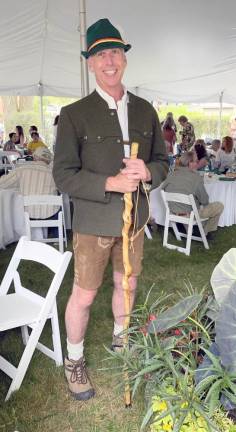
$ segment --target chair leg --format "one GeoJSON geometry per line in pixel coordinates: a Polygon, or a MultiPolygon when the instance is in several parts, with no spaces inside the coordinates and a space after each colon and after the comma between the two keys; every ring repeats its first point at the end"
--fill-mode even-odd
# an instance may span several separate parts
{"type": "Polygon", "coordinates": [[[177,226],[175,222],[172,222],[171,224],[176,237],[178,241],[181,241],[181,237],[178,230],[177,226]]]}
{"type": "Polygon", "coordinates": [[[53,350],[55,355],[54,359],[57,366],[59,366],[63,365],[63,361],[62,352],[61,342],[58,317],[57,307],[55,303],[52,312],[52,313],[51,323],[52,329],[53,350]]]}
{"type": "Polygon", "coordinates": [[[63,232],[63,228],[62,213],[60,212],[58,217],[59,221],[58,231],[59,237],[59,250],[62,254],[64,251],[64,245],[63,232]]]}
{"type": "Polygon", "coordinates": [[[63,220],[63,239],[65,243],[65,247],[67,248],[67,243],[68,245],[67,240],[67,234],[66,227],[64,219],[63,220]]]}
{"type": "Polygon", "coordinates": [[[191,243],[192,236],[193,224],[191,220],[188,226],[187,236],[186,243],[186,252],[185,252],[188,256],[190,255],[191,243]]]}
{"type": "Polygon", "coordinates": [[[169,226],[169,222],[167,219],[165,222],[164,232],[163,241],[163,246],[167,247],[168,241],[168,236],[169,226]]]}
{"type": "Polygon", "coordinates": [[[147,225],[145,225],[145,233],[148,239],[151,240],[152,240],[152,236],[150,231],[147,225]]]}
{"type": "Polygon", "coordinates": [[[24,325],[26,326],[22,326],[21,329],[22,338],[24,345],[27,345],[29,338],[28,326],[24,325]]]}
{"type": "Polygon", "coordinates": [[[207,249],[209,249],[208,241],[207,241],[205,233],[203,227],[201,223],[199,223],[198,226],[201,236],[204,246],[207,249]]]}
{"type": "Polygon", "coordinates": [[[32,331],[27,344],[25,348],[22,356],[16,371],[15,377],[14,377],[10,386],[5,400],[8,400],[13,392],[19,389],[23,380],[35,349],[39,338],[42,332],[42,330],[45,324],[45,320],[44,320],[40,323],[41,325],[32,330],[32,331]]]}

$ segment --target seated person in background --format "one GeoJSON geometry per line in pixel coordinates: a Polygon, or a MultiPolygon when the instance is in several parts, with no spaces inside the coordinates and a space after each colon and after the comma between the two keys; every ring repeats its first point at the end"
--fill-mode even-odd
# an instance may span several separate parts
{"type": "MultiPolygon", "coordinates": [[[[38,128],[37,126],[33,125],[32,125],[29,127],[29,131],[30,137],[32,133],[35,132],[39,133],[38,128]]],[[[39,139],[40,141],[44,141],[43,137],[39,134],[39,139]]]]}
{"type": "Polygon", "coordinates": [[[202,139],[197,139],[193,147],[193,151],[195,152],[196,156],[196,169],[200,170],[201,169],[208,165],[209,162],[206,149],[204,140],[202,139]]]}
{"type": "Polygon", "coordinates": [[[9,139],[4,145],[3,150],[5,151],[9,151],[18,152],[15,144],[17,139],[16,133],[15,132],[11,132],[10,134],[9,132],[9,139]]]}
{"type": "MultiPolygon", "coordinates": [[[[3,175],[0,179],[0,189],[14,189],[23,195],[35,195],[48,194],[57,195],[57,191],[52,174],[52,170],[49,165],[52,159],[52,155],[48,148],[40,147],[33,154],[34,162],[25,162],[24,164],[9,172],[9,174],[3,175]]],[[[39,206],[29,207],[29,214],[31,219],[47,219],[53,217],[59,210],[58,206],[49,206],[45,207],[39,206]]]]}
{"type": "Polygon", "coordinates": [[[225,136],[224,138],[223,136],[221,148],[217,151],[216,158],[215,160],[220,171],[220,172],[224,172],[234,163],[236,154],[235,153],[233,147],[233,139],[229,136],[225,136]]]}
{"type": "Polygon", "coordinates": [[[220,149],[221,141],[218,139],[214,139],[209,147],[207,147],[207,150],[208,156],[213,157],[215,158],[218,150],[220,149]]]}
{"type": "Polygon", "coordinates": [[[26,147],[27,147],[27,140],[24,134],[24,131],[22,126],[21,125],[17,125],[15,128],[16,137],[16,141],[15,144],[20,145],[18,146],[22,149],[26,147]]]}
{"type": "Polygon", "coordinates": [[[38,132],[33,131],[31,134],[32,141],[27,145],[28,154],[33,154],[37,148],[43,147],[47,148],[47,146],[39,139],[39,135],[38,132]]]}
{"type": "Polygon", "coordinates": [[[172,153],[173,155],[173,147],[175,143],[176,139],[176,135],[173,124],[173,120],[171,117],[167,117],[162,126],[162,133],[164,140],[166,144],[167,149],[167,153],[172,153]]]}
{"type": "MultiPolygon", "coordinates": [[[[209,198],[204,185],[203,178],[196,170],[195,153],[192,151],[184,153],[180,158],[179,163],[173,174],[169,173],[161,188],[167,192],[180,193],[188,195],[193,194],[199,212],[200,218],[209,218],[207,221],[203,222],[203,226],[206,236],[210,232],[217,230],[218,222],[221,214],[224,208],[223,204],[220,202],[209,203],[209,198]]],[[[170,203],[170,207],[172,212],[183,215],[189,213],[189,206],[181,203],[170,203]]]]}

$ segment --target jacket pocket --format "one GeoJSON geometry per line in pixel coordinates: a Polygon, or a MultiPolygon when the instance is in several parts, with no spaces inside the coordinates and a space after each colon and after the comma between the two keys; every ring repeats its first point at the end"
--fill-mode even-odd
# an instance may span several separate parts
{"type": "Polygon", "coordinates": [[[152,130],[144,129],[134,129],[136,130],[131,130],[130,133],[131,142],[136,142],[139,144],[138,157],[144,160],[144,162],[148,162],[150,159],[152,147],[153,139],[153,132],[152,130]]]}

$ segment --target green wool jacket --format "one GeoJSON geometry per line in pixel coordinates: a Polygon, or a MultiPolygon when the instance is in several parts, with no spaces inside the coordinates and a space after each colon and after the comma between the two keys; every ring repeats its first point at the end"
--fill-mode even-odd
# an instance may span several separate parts
{"type": "MultiPolygon", "coordinates": [[[[72,104],[62,108],[59,120],[53,170],[54,180],[59,190],[68,194],[72,197],[74,209],[73,218],[73,230],[81,233],[105,236],[121,236],[123,223],[122,215],[124,208],[123,193],[105,192],[105,183],[108,176],[115,176],[121,168],[124,151],[122,134],[116,110],[110,109],[105,100],[95,91],[88,96],[72,104]]],[[[139,142],[138,157],[144,160],[152,175],[152,188],[157,187],[166,177],[168,169],[168,162],[165,145],[163,140],[159,121],[155,110],[148,102],[128,92],[129,96],[128,109],[128,121],[130,142],[139,142]]],[[[144,193],[140,192],[138,200],[138,214],[137,223],[140,228],[148,219],[148,203],[144,193]]],[[[137,194],[133,195],[134,202],[137,194]]]]}

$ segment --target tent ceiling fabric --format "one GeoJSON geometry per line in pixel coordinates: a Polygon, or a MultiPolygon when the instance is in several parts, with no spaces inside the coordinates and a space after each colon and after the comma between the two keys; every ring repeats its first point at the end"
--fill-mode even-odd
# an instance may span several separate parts
{"type": "MultiPolygon", "coordinates": [[[[98,0],[87,0],[87,26],[100,18],[107,17],[120,28],[126,41],[132,44],[132,49],[127,53],[128,65],[124,80],[127,87],[149,100],[158,99],[174,102],[209,102],[218,101],[220,93],[224,92],[224,102],[236,103],[236,0],[173,0],[169,1],[155,0],[98,0]]],[[[79,19],[79,0],[7,0],[2,3],[0,19],[0,95],[33,95],[42,94],[47,95],[80,97],[81,93],[80,35],[78,31],[79,19]]],[[[95,82],[91,78],[90,85],[91,91],[95,82]]]]}

